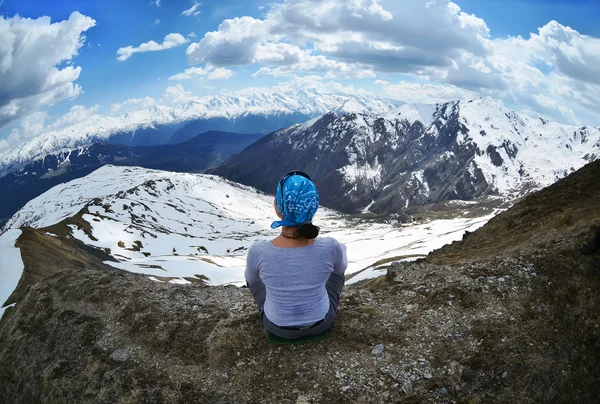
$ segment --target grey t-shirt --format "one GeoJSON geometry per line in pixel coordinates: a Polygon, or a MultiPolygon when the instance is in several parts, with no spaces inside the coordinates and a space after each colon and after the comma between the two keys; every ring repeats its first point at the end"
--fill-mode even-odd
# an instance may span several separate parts
{"type": "Polygon", "coordinates": [[[258,241],[253,244],[248,252],[245,274],[246,281],[251,284],[260,280],[266,285],[266,298],[264,309],[266,317],[274,324],[281,327],[311,324],[323,319],[328,312],[330,304],[325,285],[332,272],[343,276],[347,266],[346,247],[332,237],[316,238],[314,244],[302,247],[289,248],[275,247],[271,241],[258,241]]]}

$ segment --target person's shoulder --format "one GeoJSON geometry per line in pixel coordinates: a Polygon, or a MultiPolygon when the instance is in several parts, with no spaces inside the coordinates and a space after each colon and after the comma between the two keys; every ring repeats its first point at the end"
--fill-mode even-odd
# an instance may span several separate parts
{"type": "Polygon", "coordinates": [[[320,237],[318,240],[322,245],[330,247],[336,247],[340,245],[341,243],[336,239],[332,237],[320,237]]]}
{"type": "Polygon", "coordinates": [[[253,252],[253,253],[261,251],[269,247],[270,240],[256,240],[250,247],[248,251],[248,253],[253,252]]]}

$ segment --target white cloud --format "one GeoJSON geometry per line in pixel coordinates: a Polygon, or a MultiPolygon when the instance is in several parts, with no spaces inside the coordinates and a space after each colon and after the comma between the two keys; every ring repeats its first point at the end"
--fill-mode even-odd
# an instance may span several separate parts
{"type": "Polygon", "coordinates": [[[159,25],[160,23],[160,19],[155,19],[154,24],[155,25],[159,25]]]}
{"type": "Polygon", "coordinates": [[[23,18],[19,16],[7,19],[0,15],[0,77],[0,127],[1,127],[43,106],[52,105],[65,99],[74,98],[82,92],[82,88],[73,82],[79,78],[82,69],[71,64],[73,59],[85,42],[84,32],[93,27],[96,21],[75,11],[67,20],[52,23],[49,17],[41,17],[37,19],[23,18]]]}
{"type": "Polygon", "coordinates": [[[161,2],[161,0],[154,0],[153,3],[154,4],[158,7],[160,6],[161,2]]]}
{"type": "Polygon", "coordinates": [[[216,68],[209,73],[208,78],[210,80],[219,80],[228,79],[232,77],[234,73],[230,70],[225,68],[216,68]]]}
{"type": "Polygon", "coordinates": [[[564,122],[586,121],[596,125],[600,124],[597,112],[600,108],[600,38],[584,35],[553,20],[528,37],[509,37],[492,39],[486,22],[477,16],[463,12],[458,5],[448,0],[350,0],[289,0],[271,6],[262,18],[242,17],[223,20],[216,31],[208,32],[198,41],[191,44],[186,51],[189,63],[223,68],[256,65],[254,76],[293,76],[300,73],[343,78],[375,78],[384,73],[390,83],[381,86],[388,94],[400,97],[407,102],[490,95],[516,106],[533,110],[564,122]]]}
{"type": "Polygon", "coordinates": [[[188,37],[191,38],[196,38],[197,36],[195,32],[192,32],[188,34],[188,37]]]}
{"type": "Polygon", "coordinates": [[[206,77],[210,80],[227,79],[233,76],[233,72],[231,70],[224,68],[216,68],[208,67],[206,68],[198,67],[187,68],[183,73],[176,74],[168,78],[168,80],[187,80],[195,78],[201,78],[206,77]]]}
{"type": "Polygon", "coordinates": [[[186,10],[184,10],[181,14],[185,16],[195,16],[200,14],[200,11],[198,10],[202,5],[202,3],[195,3],[192,7],[186,10]]]}
{"type": "Polygon", "coordinates": [[[158,103],[151,97],[146,97],[144,98],[128,99],[122,103],[118,103],[112,104],[108,112],[111,115],[118,115],[135,111],[147,108],[155,105],[158,103]]]}
{"type": "Polygon", "coordinates": [[[183,73],[181,73],[172,76],[167,79],[170,80],[184,80],[191,79],[197,77],[205,76],[209,73],[210,69],[207,69],[199,67],[194,67],[186,69],[183,73]]]}
{"type": "Polygon", "coordinates": [[[184,89],[182,85],[178,84],[177,85],[168,87],[162,95],[161,100],[168,104],[180,104],[189,102],[195,99],[191,92],[184,89]]]}
{"type": "Polygon", "coordinates": [[[74,124],[81,122],[93,116],[97,115],[99,109],[99,105],[91,106],[93,107],[87,108],[82,105],[74,105],[66,114],[60,117],[45,129],[48,130],[54,130],[58,129],[74,124]]]}
{"type": "Polygon", "coordinates": [[[160,51],[173,48],[184,44],[189,41],[182,35],[178,33],[171,33],[166,35],[161,45],[154,41],[151,41],[144,43],[137,47],[128,46],[118,49],[117,54],[118,55],[117,59],[120,61],[125,61],[131,57],[135,53],[140,53],[154,51],[160,51]]]}
{"type": "Polygon", "coordinates": [[[439,85],[428,83],[423,84],[419,83],[410,83],[405,81],[401,81],[397,83],[392,83],[382,80],[376,80],[375,84],[383,88],[386,94],[394,98],[405,100],[415,103],[425,103],[427,104],[445,102],[460,99],[469,99],[476,98],[477,94],[467,90],[464,90],[455,86],[447,85],[439,85]]]}

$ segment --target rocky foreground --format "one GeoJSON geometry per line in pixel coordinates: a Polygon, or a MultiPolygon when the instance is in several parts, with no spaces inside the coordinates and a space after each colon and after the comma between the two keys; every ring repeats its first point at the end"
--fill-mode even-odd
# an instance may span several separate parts
{"type": "Polygon", "coordinates": [[[395,264],[386,276],[347,288],[343,294],[338,319],[326,340],[305,345],[277,346],[268,343],[247,289],[158,283],[139,275],[118,271],[102,264],[101,252],[85,249],[65,237],[49,237],[40,230],[25,229],[19,242],[25,265],[25,275],[14,296],[16,306],[7,310],[0,324],[0,403],[211,403],[452,402],[476,403],[599,402],[600,392],[600,270],[594,269],[591,258],[582,254],[580,246],[587,237],[590,223],[600,223],[600,209],[596,209],[600,188],[595,182],[600,172],[599,161],[538,194],[528,198],[475,233],[419,262],[395,264]],[[478,254],[470,240],[481,240],[478,254]],[[558,195],[577,195],[563,200],[558,195]]]}

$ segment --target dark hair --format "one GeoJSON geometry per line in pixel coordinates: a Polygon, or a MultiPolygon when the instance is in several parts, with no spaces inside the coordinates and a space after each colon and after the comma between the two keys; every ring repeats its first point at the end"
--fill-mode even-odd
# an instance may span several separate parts
{"type": "Polygon", "coordinates": [[[301,238],[310,239],[314,239],[318,236],[320,228],[316,226],[309,222],[301,225],[298,228],[297,235],[301,238]]]}

